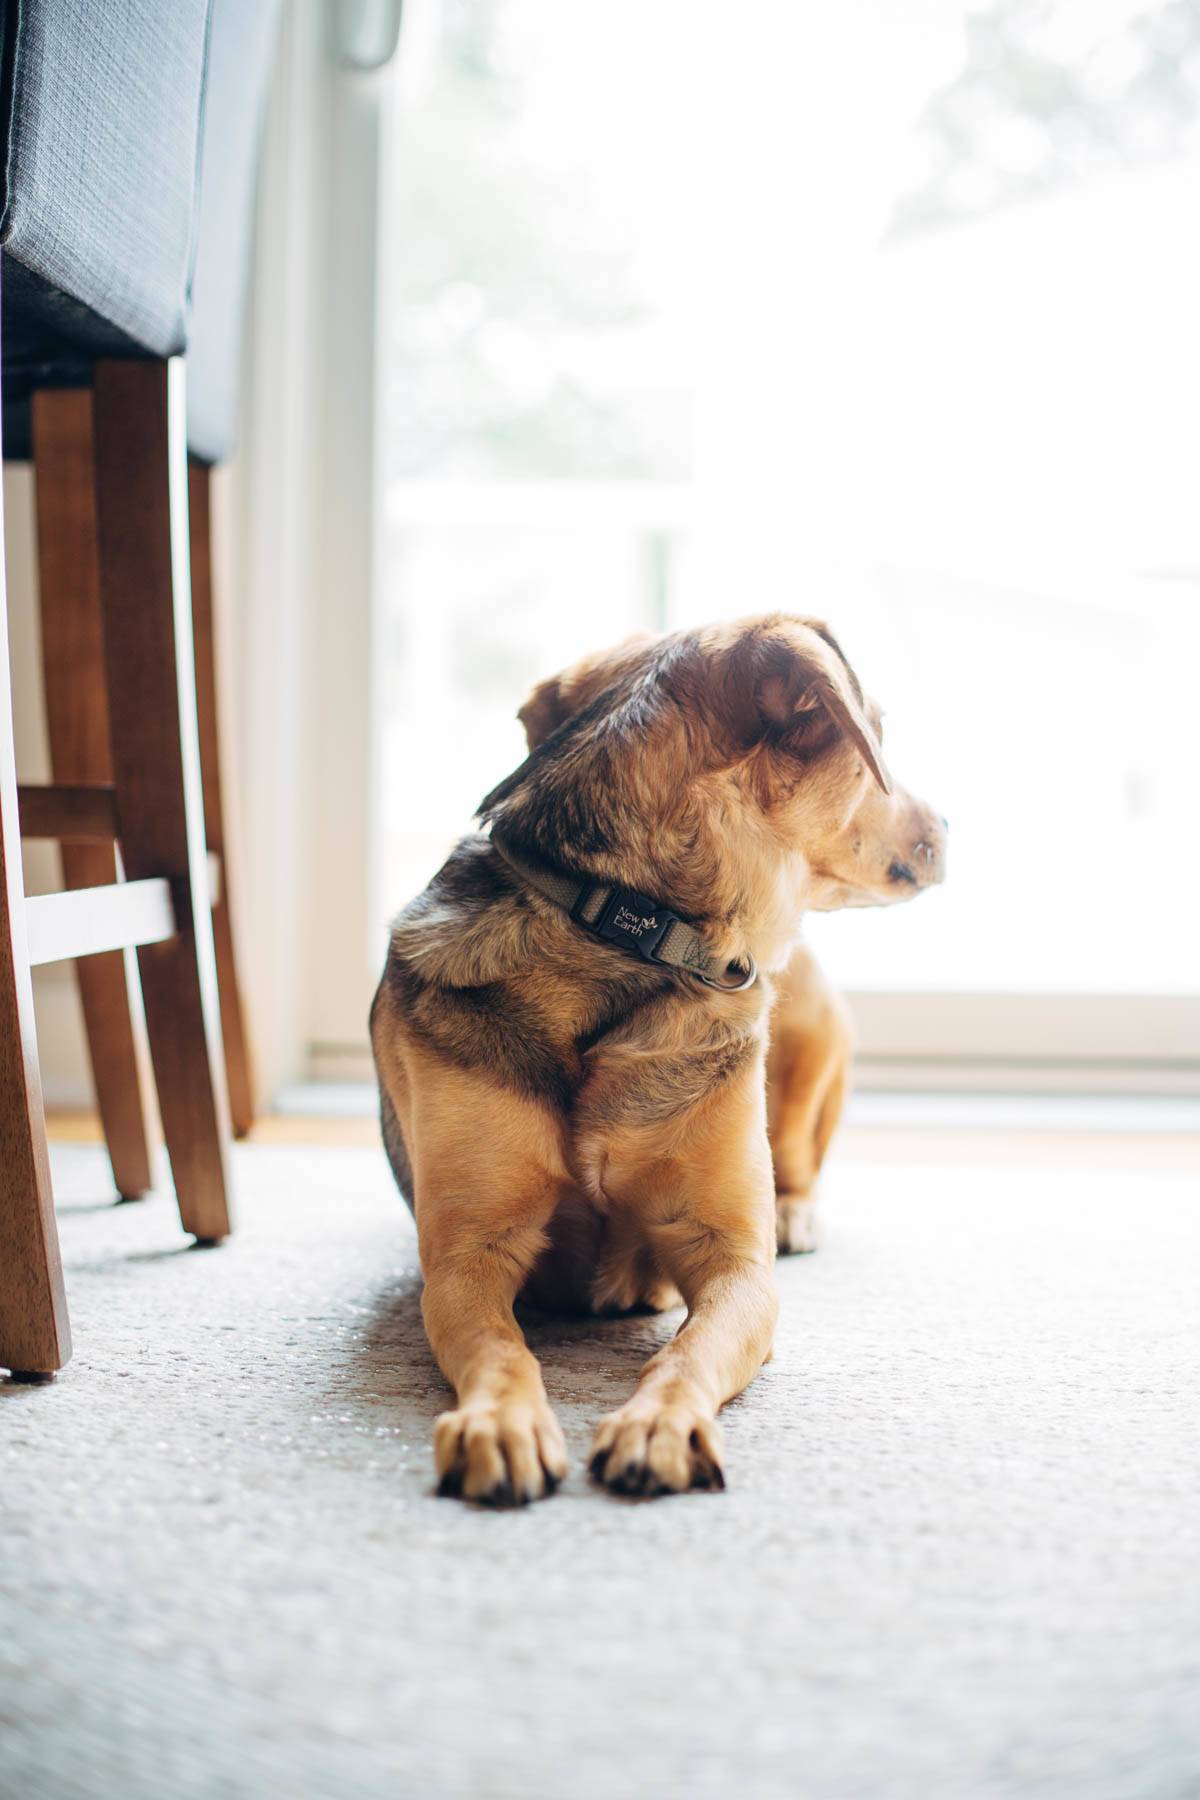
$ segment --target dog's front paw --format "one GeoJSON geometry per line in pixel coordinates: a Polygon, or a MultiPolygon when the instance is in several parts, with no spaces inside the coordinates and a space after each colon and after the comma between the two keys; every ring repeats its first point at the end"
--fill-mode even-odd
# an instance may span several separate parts
{"type": "Polygon", "coordinates": [[[683,1492],[691,1488],[724,1488],[722,1432],[712,1417],[689,1406],[677,1404],[654,1409],[627,1407],[607,1416],[598,1426],[589,1467],[594,1478],[616,1492],[649,1495],[683,1492]]]}
{"type": "Polygon", "coordinates": [[[780,1254],[814,1252],[818,1246],[819,1238],[817,1227],[816,1202],[813,1196],[803,1197],[785,1193],[776,1196],[777,1247],[780,1254]]]}
{"type": "Polygon", "coordinates": [[[545,1402],[506,1401],[484,1405],[472,1405],[442,1414],[436,1422],[434,1440],[438,1493],[498,1506],[522,1505],[552,1493],[567,1472],[565,1445],[559,1423],[545,1402]]]}

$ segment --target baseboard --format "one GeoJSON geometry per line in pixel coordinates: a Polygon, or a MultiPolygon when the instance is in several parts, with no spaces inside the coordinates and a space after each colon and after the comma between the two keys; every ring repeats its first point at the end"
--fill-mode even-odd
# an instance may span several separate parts
{"type": "Polygon", "coordinates": [[[856,1059],[855,1080],[857,1092],[1079,1097],[1154,1098],[1200,1101],[1200,1064],[1187,1059],[1155,1060],[960,1057],[861,1055],[856,1059]]]}
{"type": "MultiPolygon", "coordinates": [[[[1200,1101],[1187,1096],[1097,1093],[955,1092],[907,1089],[875,1090],[859,1085],[851,1096],[846,1113],[846,1124],[859,1129],[974,1130],[994,1132],[1079,1132],[1128,1135],[1200,1135],[1200,1101]]],[[[374,1117],[379,1104],[374,1079],[313,1081],[291,1085],[277,1096],[274,1109],[283,1115],[322,1118],[374,1117]]]]}

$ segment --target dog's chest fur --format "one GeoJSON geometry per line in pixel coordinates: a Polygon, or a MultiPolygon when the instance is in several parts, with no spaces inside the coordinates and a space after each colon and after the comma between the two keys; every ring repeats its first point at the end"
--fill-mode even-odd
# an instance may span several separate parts
{"type": "MultiPolygon", "coordinates": [[[[530,1285],[546,1303],[630,1305],[649,1298],[657,1280],[626,1207],[611,1207],[604,1172],[614,1143],[665,1141],[691,1124],[707,1097],[764,1052],[768,989],[720,995],[597,942],[556,909],[531,897],[487,855],[486,840],[466,840],[427,889],[396,921],[374,1021],[377,1043],[381,1027],[407,1042],[537,1103],[550,1118],[571,1181],[550,1229],[551,1244],[530,1285]]],[[[421,1160],[385,1108],[385,1138],[401,1190],[413,1201],[410,1167],[421,1160]]]]}

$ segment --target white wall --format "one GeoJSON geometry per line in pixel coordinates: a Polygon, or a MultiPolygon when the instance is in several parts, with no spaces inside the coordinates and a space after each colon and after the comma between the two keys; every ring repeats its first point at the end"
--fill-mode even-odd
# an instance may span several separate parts
{"type": "Polygon", "coordinates": [[[221,572],[236,599],[233,656],[245,863],[244,880],[253,1010],[263,1091],[268,1095],[311,1072],[314,1058],[335,1057],[348,1036],[362,1048],[373,982],[366,956],[371,582],[374,444],[375,181],[380,79],[339,66],[326,10],[300,1],[288,11],[264,149],[240,450],[219,488],[221,572]]]}

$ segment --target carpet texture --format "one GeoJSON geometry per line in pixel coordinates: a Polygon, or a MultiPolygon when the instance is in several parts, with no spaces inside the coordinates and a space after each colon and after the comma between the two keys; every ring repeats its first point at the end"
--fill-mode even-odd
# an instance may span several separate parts
{"type": "Polygon", "coordinates": [[[422,1338],[414,1233],[377,1151],[250,1146],[237,1152],[240,1230],[221,1250],[185,1249],[169,1198],[112,1209],[100,1152],[65,1146],[54,1156],[77,1359],[51,1388],[0,1385],[0,1782],[6,1800],[427,1796],[799,1796],[806,1800],[984,1800],[996,1796],[1179,1800],[1200,1793],[1199,1209],[1192,1179],[1165,1171],[835,1165],[827,1174],[823,1251],[780,1265],[783,1312],[774,1364],[726,1414],[728,1492],[652,1501],[621,1501],[590,1488],[583,1470],[592,1422],[627,1396],[640,1363],[679,1319],[544,1324],[531,1331],[575,1464],[559,1496],[519,1513],[491,1514],[432,1496],[429,1435],[447,1395],[422,1338]]]}

